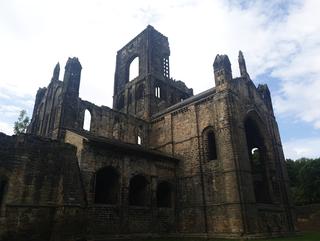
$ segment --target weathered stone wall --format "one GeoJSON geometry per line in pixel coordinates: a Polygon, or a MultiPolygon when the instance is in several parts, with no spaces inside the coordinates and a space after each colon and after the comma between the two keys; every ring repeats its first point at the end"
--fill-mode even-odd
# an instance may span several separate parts
{"type": "Polygon", "coordinates": [[[182,204],[179,210],[180,220],[180,232],[203,232],[204,222],[207,222],[207,232],[216,234],[229,233],[240,234],[244,232],[257,232],[266,233],[289,232],[293,230],[292,210],[293,206],[288,200],[287,189],[287,175],[283,165],[284,161],[279,133],[272,108],[259,92],[250,79],[246,78],[231,79],[227,87],[220,86],[217,91],[205,92],[194,97],[195,101],[186,101],[170,108],[166,112],[158,114],[151,123],[150,142],[152,148],[169,153],[181,159],[178,175],[184,177],[183,186],[178,194],[182,204]],[[266,167],[268,178],[268,188],[272,201],[267,205],[257,205],[254,194],[251,165],[249,159],[244,123],[247,117],[254,113],[258,116],[256,120],[261,129],[266,149],[266,167]],[[208,128],[212,128],[215,134],[217,150],[217,160],[206,160],[204,148],[203,133],[208,128]],[[194,220],[200,224],[199,228],[194,224],[194,220]]]}
{"type": "MultiPolygon", "coordinates": [[[[84,206],[85,202],[82,188],[80,180],[80,174],[75,153],[75,149],[73,146],[46,139],[25,135],[11,137],[1,134],[0,139],[0,176],[7,181],[7,187],[4,197],[2,201],[0,229],[1,240],[49,240],[54,226],[62,220],[67,220],[70,215],[66,212],[58,215],[57,210],[65,206],[79,208],[84,206]]],[[[75,233],[76,229],[71,231],[75,233]]]]}
{"type": "Polygon", "coordinates": [[[102,138],[98,139],[92,136],[80,135],[71,131],[67,131],[66,136],[66,142],[74,144],[78,149],[78,157],[83,180],[83,186],[86,194],[88,205],[88,235],[96,237],[107,235],[114,235],[136,233],[150,233],[175,232],[177,220],[175,216],[176,202],[176,170],[177,160],[169,157],[164,156],[159,153],[148,152],[145,148],[129,144],[123,145],[110,139],[102,138]],[[116,191],[118,195],[115,203],[111,204],[103,204],[95,202],[96,191],[95,187],[98,170],[112,167],[119,175],[119,185],[116,191]],[[148,184],[147,199],[145,204],[136,206],[129,203],[130,180],[137,175],[141,175],[146,178],[148,184]],[[171,184],[171,203],[170,207],[159,207],[157,204],[157,192],[158,184],[165,181],[171,184]]]}

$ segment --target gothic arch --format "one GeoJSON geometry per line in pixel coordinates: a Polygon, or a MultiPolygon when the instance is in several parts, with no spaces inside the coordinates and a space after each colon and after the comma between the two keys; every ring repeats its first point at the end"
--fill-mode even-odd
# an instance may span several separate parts
{"type": "Polygon", "coordinates": [[[134,176],[130,179],[129,190],[129,205],[140,206],[146,206],[150,204],[150,190],[149,183],[147,179],[144,175],[140,174],[134,176]]]}
{"type": "Polygon", "coordinates": [[[244,121],[244,126],[246,138],[247,148],[251,170],[252,175],[255,198],[257,203],[270,203],[271,201],[269,185],[268,178],[268,165],[267,167],[268,159],[268,146],[266,142],[267,138],[267,134],[264,122],[255,111],[250,111],[247,115],[244,121]]]}
{"type": "Polygon", "coordinates": [[[119,198],[120,182],[120,176],[118,172],[114,167],[108,166],[98,170],[95,175],[95,203],[100,204],[117,204],[119,198]]]}
{"type": "Polygon", "coordinates": [[[90,131],[91,129],[92,116],[91,112],[87,107],[84,112],[83,121],[83,129],[87,131],[90,131]]]}
{"type": "Polygon", "coordinates": [[[140,59],[139,55],[135,54],[128,60],[127,68],[128,76],[128,81],[132,81],[134,79],[139,76],[140,59]]]}

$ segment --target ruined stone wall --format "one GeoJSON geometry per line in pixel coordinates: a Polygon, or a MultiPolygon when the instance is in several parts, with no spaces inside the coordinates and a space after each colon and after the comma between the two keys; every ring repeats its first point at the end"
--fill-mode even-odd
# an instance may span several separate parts
{"type": "Polygon", "coordinates": [[[179,199],[180,203],[179,216],[179,231],[184,232],[203,232],[207,224],[207,231],[216,235],[220,235],[224,233],[239,235],[244,232],[252,233],[257,232],[266,233],[289,232],[293,230],[292,222],[292,204],[288,202],[286,182],[287,182],[286,172],[283,166],[284,161],[279,133],[272,109],[267,105],[265,100],[251,81],[243,78],[238,78],[233,80],[227,89],[209,94],[200,94],[197,100],[180,104],[157,116],[151,123],[150,141],[152,148],[169,153],[181,159],[179,167],[179,199]],[[268,191],[272,197],[269,204],[257,204],[254,193],[252,177],[253,173],[249,158],[244,122],[253,112],[260,117],[256,120],[261,130],[266,148],[266,169],[268,184],[268,191]],[[207,128],[211,128],[214,132],[217,150],[217,158],[213,160],[206,160],[204,134],[207,128]]]}
{"type": "Polygon", "coordinates": [[[48,137],[57,138],[59,130],[61,123],[61,118],[62,96],[62,82],[58,80],[52,80],[47,88],[43,88],[38,90],[31,123],[28,128],[28,132],[34,134],[48,137]]]}
{"type": "Polygon", "coordinates": [[[111,140],[103,139],[96,140],[89,137],[85,137],[68,130],[66,137],[66,142],[73,143],[80,150],[78,154],[84,189],[86,194],[88,205],[87,213],[88,217],[88,237],[97,237],[107,235],[112,235],[136,233],[171,233],[175,232],[177,223],[176,216],[176,160],[146,152],[144,148],[133,145],[118,147],[119,143],[115,143],[111,140]],[[98,184],[97,174],[106,168],[114,170],[117,174],[119,183],[116,187],[116,200],[100,204],[97,200],[98,184]],[[143,176],[147,181],[147,189],[144,203],[139,205],[131,204],[129,195],[130,189],[130,180],[138,175],[143,176]],[[171,187],[171,198],[169,207],[163,207],[158,205],[158,198],[157,193],[158,185],[163,182],[169,183],[171,187]]]}
{"type": "MultiPolygon", "coordinates": [[[[142,120],[115,110],[113,110],[105,106],[99,107],[87,101],[80,100],[79,117],[79,122],[81,126],[83,126],[85,109],[89,111],[91,115],[90,133],[96,135],[110,138],[125,142],[137,144],[138,136],[141,138],[141,145],[146,146],[148,145],[147,139],[148,129],[148,123],[142,120]]],[[[81,127],[77,130],[83,130],[81,127]]]]}
{"type": "MultiPolygon", "coordinates": [[[[7,181],[7,186],[1,202],[0,232],[1,240],[50,240],[53,229],[60,231],[56,225],[73,217],[70,213],[66,212],[60,214],[56,211],[66,206],[70,209],[78,211],[72,215],[79,221],[73,225],[73,230],[66,226],[65,230],[74,233],[78,226],[84,219],[80,220],[79,215],[85,203],[83,192],[80,180],[80,174],[75,153],[75,148],[70,145],[64,144],[46,139],[25,135],[11,137],[1,134],[0,139],[0,176],[7,181]]],[[[60,236],[61,240],[65,239],[62,232],[60,236]]]]}
{"type": "Polygon", "coordinates": [[[176,81],[170,78],[169,61],[170,52],[168,39],[149,25],[145,30],[118,51],[117,56],[115,76],[114,87],[113,108],[122,112],[131,114],[145,120],[149,120],[151,115],[193,95],[192,89],[188,89],[184,83],[180,81],[176,81]],[[131,62],[138,57],[138,76],[133,79],[129,79],[131,62]]]}

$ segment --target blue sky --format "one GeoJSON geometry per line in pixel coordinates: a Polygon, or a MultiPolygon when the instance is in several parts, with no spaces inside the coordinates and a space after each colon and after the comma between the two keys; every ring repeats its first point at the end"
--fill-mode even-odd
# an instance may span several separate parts
{"type": "Polygon", "coordinates": [[[272,92],[273,102],[286,157],[295,159],[301,157],[320,157],[320,25],[320,1],[316,0],[196,0],[137,0],[133,1],[125,0],[110,1],[96,0],[1,0],[0,8],[0,131],[12,134],[12,126],[21,109],[26,109],[30,117],[37,88],[47,86],[51,78],[54,66],[59,61],[62,69],[60,79],[63,75],[63,68],[68,57],[78,57],[83,67],[80,91],[80,97],[97,104],[111,106],[116,52],[125,44],[150,24],[169,38],[171,51],[170,64],[171,76],[184,81],[198,93],[214,86],[212,64],[216,54],[228,54],[231,61],[234,77],[239,76],[237,61],[238,50],[243,50],[247,63],[247,67],[251,77],[256,84],[267,83],[272,92]]]}

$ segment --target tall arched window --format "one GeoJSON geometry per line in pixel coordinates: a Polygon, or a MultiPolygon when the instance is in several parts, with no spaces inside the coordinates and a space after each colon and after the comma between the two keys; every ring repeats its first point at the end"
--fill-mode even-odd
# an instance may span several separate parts
{"type": "Polygon", "coordinates": [[[217,152],[217,148],[215,135],[212,127],[208,127],[210,128],[206,128],[203,132],[203,143],[204,155],[207,161],[208,160],[216,160],[218,157],[217,152]]]}
{"type": "Polygon", "coordinates": [[[102,204],[115,204],[118,202],[119,186],[119,175],[115,168],[111,167],[106,167],[101,169],[96,173],[95,186],[95,203],[102,204]]]}
{"type": "Polygon", "coordinates": [[[160,98],[161,98],[161,88],[158,86],[156,86],[155,89],[155,97],[160,98]]]}
{"type": "Polygon", "coordinates": [[[84,114],[83,129],[89,131],[90,131],[91,123],[91,115],[90,111],[86,109],[84,114]]]}
{"type": "Polygon", "coordinates": [[[129,69],[129,81],[133,80],[134,79],[139,76],[139,58],[138,56],[136,57],[131,61],[129,69]]]}
{"type": "Polygon", "coordinates": [[[141,206],[147,206],[150,202],[149,188],[149,184],[145,177],[142,175],[137,175],[133,177],[132,177],[130,181],[129,190],[129,203],[130,205],[141,206]]]}
{"type": "Polygon", "coordinates": [[[157,194],[156,192],[157,200],[157,206],[160,207],[171,207],[172,205],[172,190],[171,186],[169,182],[163,181],[164,182],[160,182],[157,186],[157,194]]]}
{"type": "Polygon", "coordinates": [[[260,130],[258,125],[257,120],[249,116],[244,123],[246,138],[247,142],[248,154],[250,161],[252,173],[253,185],[255,197],[257,203],[270,203],[271,201],[269,190],[269,187],[267,175],[267,169],[266,164],[267,162],[266,147],[263,136],[260,130]]]}

